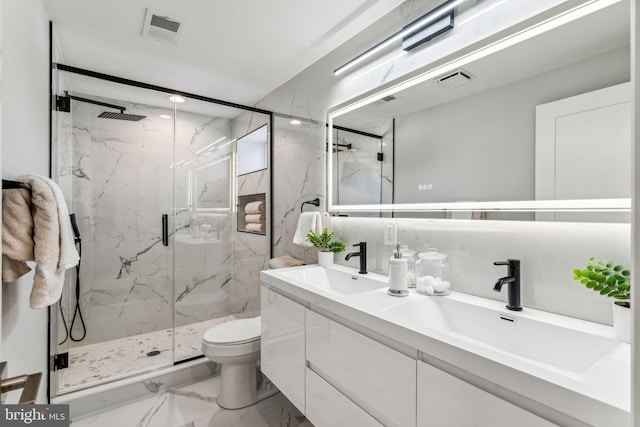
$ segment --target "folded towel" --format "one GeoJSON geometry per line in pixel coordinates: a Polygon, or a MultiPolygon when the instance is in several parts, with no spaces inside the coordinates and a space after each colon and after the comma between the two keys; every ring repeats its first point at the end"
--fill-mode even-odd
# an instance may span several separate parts
{"type": "Polygon", "coordinates": [[[2,283],[12,282],[32,270],[25,261],[34,260],[33,225],[33,219],[31,213],[31,193],[25,189],[14,189],[9,191],[3,191],[2,200],[3,213],[2,220],[2,283]]]}
{"type": "Polygon", "coordinates": [[[264,201],[257,201],[246,204],[244,210],[245,214],[257,214],[265,212],[265,205],[264,201]]]}
{"type": "Polygon", "coordinates": [[[293,239],[293,243],[298,245],[310,247],[313,246],[310,242],[306,241],[306,236],[310,229],[311,230],[318,234],[322,234],[322,222],[320,212],[305,212],[300,215],[298,222],[296,231],[293,239]]]}
{"type": "MultiPolygon", "coordinates": [[[[33,287],[30,298],[30,306],[34,309],[43,308],[58,301],[61,295],[64,283],[65,271],[78,264],[79,256],[75,246],[73,233],[64,196],[55,182],[48,178],[34,175],[28,175],[18,179],[31,185],[31,215],[33,223],[31,249],[27,247],[17,247],[5,250],[5,242],[8,247],[10,242],[3,237],[3,253],[5,257],[19,261],[26,261],[23,255],[32,250],[34,255],[29,258],[37,263],[33,287]]],[[[3,230],[16,229],[25,225],[29,228],[29,219],[24,217],[20,218],[10,215],[7,221],[3,217],[3,230]]],[[[13,234],[13,243],[20,242],[25,243],[24,237],[17,237],[13,234]]],[[[14,262],[6,278],[15,273],[17,266],[14,262]]]]}
{"type": "Polygon", "coordinates": [[[306,265],[306,262],[292,257],[288,255],[272,258],[268,264],[268,269],[273,269],[289,267],[297,266],[306,265]]]}
{"type": "Polygon", "coordinates": [[[251,214],[245,216],[245,222],[248,223],[260,223],[264,222],[265,218],[265,214],[251,214]]]}
{"type": "Polygon", "coordinates": [[[247,230],[246,231],[262,233],[264,232],[264,224],[260,223],[248,223],[245,228],[247,230]]]}

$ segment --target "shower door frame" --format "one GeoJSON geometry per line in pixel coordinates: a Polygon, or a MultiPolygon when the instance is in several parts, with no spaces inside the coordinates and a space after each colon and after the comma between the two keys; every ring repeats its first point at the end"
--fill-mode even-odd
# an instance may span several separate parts
{"type": "MultiPolygon", "coordinates": [[[[53,116],[56,111],[54,100],[56,96],[54,85],[54,75],[57,70],[81,75],[111,82],[183,97],[238,109],[250,112],[263,114],[268,117],[269,130],[268,134],[269,148],[268,154],[269,162],[269,234],[268,249],[269,257],[273,258],[273,226],[274,222],[273,213],[273,170],[272,166],[274,149],[274,112],[267,110],[191,93],[138,81],[59,63],[53,61],[52,47],[52,25],[50,22],[50,74],[49,78],[50,110],[49,158],[50,171],[49,175],[53,177],[53,172],[57,166],[58,159],[54,154],[53,116]]],[[[57,316],[52,316],[52,312],[55,308],[48,307],[48,321],[47,364],[48,368],[47,383],[47,401],[51,403],[51,377],[54,370],[54,359],[53,346],[57,344],[57,336],[50,331],[58,329],[57,316]]],[[[178,361],[173,361],[174,366],[200,358],[205,357],[201,355],[178,361]]],[[[234,201],[237,195],[233,194],[234,201]]]]}

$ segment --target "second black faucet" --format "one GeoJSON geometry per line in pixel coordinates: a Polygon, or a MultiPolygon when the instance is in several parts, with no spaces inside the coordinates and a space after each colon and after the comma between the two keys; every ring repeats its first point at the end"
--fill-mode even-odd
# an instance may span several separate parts
{"type": "Polygon", "coordinates": [[[344,259],[348,261],[351,257],[355,256],[359,257],[359,274],[367,274],[367,267],[366,263],[367,255],[367,242],[361,242],[352,246],[359,247],[360,250],[357,252],[348,253],[344,259]]]}
{"type": "Polygon", "coordinates": [[[521,302],[520,266],[520,260],[514,259],[507,259],[507,261],[494,262],[494,265],[508,265],[508,275],[499,279],[495,284],[494,291],[500,292],[503,285],[508,284],[507,303],[506,308],[515,311],[522,311],[521,302]]]}

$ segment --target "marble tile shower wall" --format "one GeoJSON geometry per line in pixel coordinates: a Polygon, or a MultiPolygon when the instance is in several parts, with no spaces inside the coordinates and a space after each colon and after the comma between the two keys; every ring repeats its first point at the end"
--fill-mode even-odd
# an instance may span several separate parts
{"type": "MultiPolygon", "coordinates": [[[[87,338],[78,345],[88,344],[172,327],[174,303],[177,325],[223,316],[232,312],[224,289],[231,279],[231,260],[229,256],[231,222],[228,213],[217,221],[218,232],[217,240],[198,245],[176,237],[188,235],[194,214],[185,206],[177,210],[175,220],[176,238],[175,246],[163,247],[161,239],[161,213],[171,214],[173,210],[173,122],[157,117],[163,113],[172,114],[170,110],[106,99],[102,101],[124,105],[129,112],[148,116],[139,123],[98,118],[101,108],[87,103],[72,102],[73,123],[66,142],[61,142],[60,182],[73,212],[77,214],[83,240],[81,302],[88,331],[87,338]],[[175,290],[173,282],[173,250],[175,250],[175,290]]],[[[223,135],[230,136],[230,121],[193,114],[179,113],[176,131],[176,158],[198,162],[195,152],[223,135]]],[[[73,304],[62,305],[68,320],[72,314],[73,304]]],[[[178,180],[176,201],[185,199],[178,180]]],[[[75,291],[69,282],[64,291],[68,297],[75,291]]],[[[204,198],[211,196],[211,192],[203,192],[193,197],[204,198]]],[[[176,178],[183,172],[176,166],[176,178]]]]}
{"type": "MultiPolygon", "coordinates": [[[[316,261],[316,251],[292,244],[302,202],[324,194],[324,155],[326,140],[326,113],[332,107],[379,87],[429,64],[437,63],[446,57],[520,23],[544,15],[550,8],[562,9],[568,3],[561,0],[542,0],[538,2],[500,2],[489,0],[479,3],[464,13],[481,15],[472,24],[458,27],[428,47],[396,59],[398,52],[393,49],[355,72],[336,77],[332,70],[386,37],[390,28],[400,28],[442,2],[431,0],[410,0],[270,94],[258,103],[259,107],[278,112],[275,122],[274,195],[274,257],[287,254],[312,262],[316,261]],[[290,117],[305,118],[301,126],[290,125],[290,117]]],[[[585,263],[590,256],[609,258],[628,264],[630,259],[630,226],[625,224],[547,223],[518,221],[514,222],[397,219],[399,226],[399,240],[418,250],[428,244],[451,254],[454,265],[454,290],[500,299],[505,296],[491,291],[494,281],[505,272],[492,265],[493,261],[509,257],[523,259],[523,303],[531,307],[603,323],[611,323],[610,302],[572,281],[571,270],[585,263]]],[[[381,246],[383,218],[333,218],[332,225],[348,245],[364,240],[371,242],[369,265],[385,273],[389,249],[381,246]]],[[[337,262],[344,263],[343,256],[336,256],[337,262]]]]}
{"type": "MultiPolygon", "coordinates": [[[[267,267],[270,256],[270,247],[269,243],[272,232],[267,225],[266,235],[253,234],[244,232],[234,232],[233,247],[233,282],[230,290],[231,296],[231,304],[235,313],[251,317],[260,313],[260,289],[259,272],[267,267]]],[[[242,175],[237,178],[237,188],[236,192],[238,196],[265,193],[266,209],[266,224],[270,224],[270,184],[269,169],[242,175]]],[[[259,113],[246,112],[233,119],[232,132],[234,139],[243,136],[269,122],[269,117],[259,113]]],[[[232,222],[233,230],[237,230],[237,218],[234,214],[232,222]]]]}

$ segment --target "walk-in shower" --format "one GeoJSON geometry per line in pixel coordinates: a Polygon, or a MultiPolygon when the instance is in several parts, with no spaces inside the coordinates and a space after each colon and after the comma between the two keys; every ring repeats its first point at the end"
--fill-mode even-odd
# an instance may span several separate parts
{"type": "Polygon", "coordinates": [[[212,325],[239,317],[256,315],[259,308],[258,274],[270,256],[270,230],[261,236],[237,232],[237,199],[244,194],[270,194],[270,168],[248,175],[237,176],[235,140],[271,122],[270,114],[201,97],[184,96],[187,101],[179,105],[170,100],[168,91],[146,85],[127,84],[123,79],[105,79],[60,65],[54,72],[54,91],[61,107],[52,114],[52,154],[53,176],[63,190],[70,212],[74,213],[82,240],[82,257],[79,287],[76,273],[69,273],[60,306],[50,311],[52,364],[57,367],[50,375],[52,397],[201,357],[200,345],[203,333],[212,325]],[[71,322],[79,309],[83,321],[71,322]],[[65,340],[66,333],[75,338],[65,340]]]}

